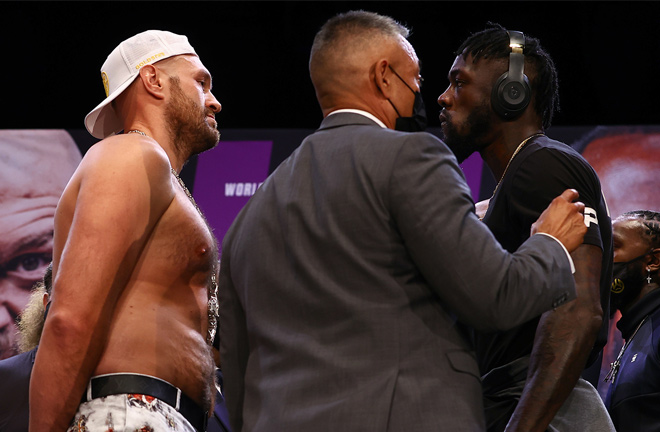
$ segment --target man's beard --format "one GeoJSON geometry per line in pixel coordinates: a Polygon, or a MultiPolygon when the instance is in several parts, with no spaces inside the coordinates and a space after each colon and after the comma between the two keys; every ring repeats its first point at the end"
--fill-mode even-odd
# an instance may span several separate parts
{"type": "Polygon", "coordinates": [[[493,121],[492,116],[493,114],[489,104],[485,102],[471,111],[463,125],[463,135],[459,131],[457,126],[451,122],[451,114],[445,111],[446,121],[443,131],[445,144],[450,148],[460,164],[475,152],[480,151],[487,147],[490,143],[485,139],[491,130],[493,121]]]}
{"type": "Polygon", "coordinates": [[[185,95],[180,86],[180,81],[178,77],[170,77],[172,99],[167,106],[165,113],[170,137],[179,155],[186,159],[193,155],[201,153],[216,146],[220,136],[218,130],[207,123],[207,116],[212,110],[201,106],[185,95]]]}
{"type": "Polygon", "coordinates": [[[0,360],[13,356],[18,354],[17,339],[17,328],[12,324],[0,330],[0,360]]]}

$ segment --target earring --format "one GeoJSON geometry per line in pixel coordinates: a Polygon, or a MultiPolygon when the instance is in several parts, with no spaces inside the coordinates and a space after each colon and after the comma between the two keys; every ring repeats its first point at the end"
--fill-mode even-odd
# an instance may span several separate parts
{"type": "Polygon", "coordinates": [[[651,282],[651,272],[650,268],[647,267],[647,283],[650,284],[651,282]]]}

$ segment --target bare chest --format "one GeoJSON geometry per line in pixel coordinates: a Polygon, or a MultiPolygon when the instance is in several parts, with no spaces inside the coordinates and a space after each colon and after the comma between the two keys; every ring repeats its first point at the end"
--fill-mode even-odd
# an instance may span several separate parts
{"type": "Polygon", "coordinates": [[[176,188],[174,199],[154,230],[153,241],[158,244],[160,253],[174,266],[180,267],[182,271],[207,273],[213,269],[218,258],[217,243],[208,224],[202,214],[196,207],[195,203],[189,198],[183,190],[176,188]]]}

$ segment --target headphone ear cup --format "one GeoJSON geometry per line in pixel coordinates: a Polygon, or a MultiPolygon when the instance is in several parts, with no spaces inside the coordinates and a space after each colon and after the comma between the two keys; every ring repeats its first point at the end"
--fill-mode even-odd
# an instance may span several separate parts
{"type": "Polygon", "coordinates": [[[498,79],[493,87],[491,97],[491,105],[496,113],[505,120],[513,120],[522,114],[529,104],[531,97],[531,90],[527,76],[523,74],[523,81],[509,79],[509,73],[505,72],[498,79]]]}

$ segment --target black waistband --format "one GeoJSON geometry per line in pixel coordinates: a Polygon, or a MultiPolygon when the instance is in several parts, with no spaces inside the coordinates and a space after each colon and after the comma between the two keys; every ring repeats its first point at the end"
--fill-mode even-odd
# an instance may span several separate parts
{"type": "Polygon", "coordinates": [[[112,374],[92,378],[86,392],[83,396],[82,403],[93,399],[118,394],[140,394],[154,397],[176,409],[197,431],[202,432],[206,431],[208,412],[204,412],[193,400],[176,387],[163,380],[146,375],[128,374],[112,374]]]}

